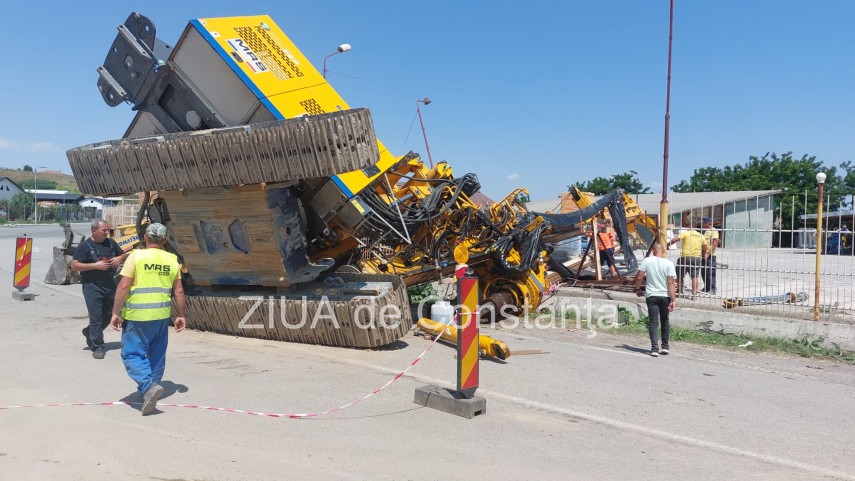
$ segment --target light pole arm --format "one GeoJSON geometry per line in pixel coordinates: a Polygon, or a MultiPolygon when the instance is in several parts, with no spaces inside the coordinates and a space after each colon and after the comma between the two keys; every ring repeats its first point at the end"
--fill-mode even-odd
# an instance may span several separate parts
{"type": "Polygon", "coordinates": [[[332,56],[342,53],[343,52],[338,51],[333,53],[326,56],[323,61],[323,74],[322,74],[324,79],[326,78],[327,68],[327,59],[331,57],[332,56]]]}
{"type": "Polygon", "coordinates": [[[434,167],[434,163],[433,163],[430,149],[423,120],[421,115],[420,108],[419,104],[425,102],[422,100],[417,100],[417,112],[419,119],[428,155],[430,166],[432,168],[434,167]]]}

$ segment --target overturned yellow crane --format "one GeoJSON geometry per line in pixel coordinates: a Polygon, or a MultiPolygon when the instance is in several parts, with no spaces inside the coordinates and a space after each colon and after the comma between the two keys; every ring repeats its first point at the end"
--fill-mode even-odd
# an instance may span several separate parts
{"type": "Polygon", "coordinates": [[[176,253],[186,269],[188,327],[230,334],[350,347],[373,347],[393,343],[413,325],[405,287],[451,275],[455,252],[468,252],[467,262],[482,281],[482,297],[512,308],[539,304],[546,287],[546,248],[541,239],[549,224],[526,211],[515,193],[486,213],[470,200],[481,187],[475,174],[454,175],[447,162],[429,168],[413,153],[395,157],[376,137],[367,109],[351,109],[269,16],[192,19],[174,46],[157,39],[154,23],[144,16],[133,12],[122,26],[99,72],[98,89],[107,105],[131,104],[137,113],[122,139],[89,145],[68,151],[68,158],[82,192],[101,195],[157,192],[157,201],[143,203],[146,216],[169,227],[169,249],[176,253]]]}

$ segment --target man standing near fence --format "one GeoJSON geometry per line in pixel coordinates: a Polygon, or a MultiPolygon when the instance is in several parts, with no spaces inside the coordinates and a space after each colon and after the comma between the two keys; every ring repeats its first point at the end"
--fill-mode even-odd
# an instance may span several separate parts
{"type": "Polygon", "coordinates": [[[703,217],[702,222],[703,234],[708,246],[704,261],[704,287],[701,291],[716,295],[716,251],[720,241],[719,232],[714,228],[711,217],[703,217]]]}
{"type": "Polygon", "coordinates": [[[685,276],[688,272],[691,280],[691,298],[693,301],[697,294],[699,286],[699,275],[702,264],[707,251],[707,243],[705,237],[695,229],[696,225],[693,224],[689,229],[680,233],[678,237],[672,238],[669,242],[669,246],[677,242],[681,242],[681,255],[677,261],[676,270],[677,277],[676,286],[677,293],[682,295],[683,281],[685,276]]]}
{"type": "Polygon", "coordinates": [[[651,344],[650,356],[657,357],[660,353],[666,356],[669,352],[669,336],[670,330],[669,313],[675,309],[676,303],[676,292],[675,283],[676,273],[675,266],[666,256],[665,248],[658,243],[653,246],[653,255],[646,258],[640,263],[635,279],[635,291],[637,296],[644,296],[647,305],[649,318],[649,333],[651,344]],[[659,327],[661,323],[661,350],[659,340],[659,327]],[[645,283],[645,287],[642,287],[642,279],[645,283]]]}

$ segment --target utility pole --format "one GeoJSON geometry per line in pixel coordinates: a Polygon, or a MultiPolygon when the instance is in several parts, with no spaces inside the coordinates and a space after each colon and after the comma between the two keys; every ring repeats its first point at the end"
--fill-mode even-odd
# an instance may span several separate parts
{"type": "Polygon", "coordinates": [[[670,103],[671,81],[672,57],[673,27],[674,7],[674,0],[670,0],[669,30],[667,76],[666,101],[665,125],[664,144],[663,167],[662,198],[660,204],[659,224],[660,236],[660,244],[667,249],[667,230],[669,210],[668,191],[668,172],[669,150],[670,118],[670,103]]]}

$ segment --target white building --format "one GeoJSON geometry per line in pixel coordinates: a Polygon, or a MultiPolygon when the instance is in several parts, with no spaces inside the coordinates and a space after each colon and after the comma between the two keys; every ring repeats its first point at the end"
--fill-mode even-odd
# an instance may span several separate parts
{"type": "MultiPolygon", "coordinates": [[[[669,193],[669,224],[675,233],[681,228],[698,224],[703,217],[711,217],[714,225],[720,231],[723,247],[748,248],[772,247],[775,213],[774,196],[782,191],[776,190],[759,190],[754,191],[705,192],[689,193],[669,193]]],[[[560,213],[571,212],[577,209],[569,194],[565,193],[552,199],[527,203],[527,208],[532,211],[560,213]]],[[[629,194],[648,216],[658,220],[661,194],[629,194]]],[[[598,200],[600,196],[591,196],[591,202],[598,200]]]]}
{"type": "Polygon", "coordinates": [[[25,191],[8,177],[0,177],[0,200],[6,200],[10,199],[16,195],[25,191]]]}
{"type": "Polygon", "coordinates": [[[94,209],[94,217],[103,217],[103,209],[106,207],[113,207],[123,200],[121,197],[87,197],[80,200],[78,203],[81,207],[86,208],[94,209]]]}

